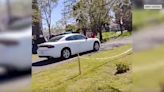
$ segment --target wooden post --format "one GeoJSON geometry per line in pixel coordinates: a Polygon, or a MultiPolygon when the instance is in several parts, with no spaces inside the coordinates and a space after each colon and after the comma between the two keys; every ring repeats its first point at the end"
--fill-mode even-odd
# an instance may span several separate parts
{"type": "Polygon", "coordinates": [[[80,59],[80,55],[78,53],[78,61],[79,71],[79,75],[81,75],[81,64],[80,59]]]}

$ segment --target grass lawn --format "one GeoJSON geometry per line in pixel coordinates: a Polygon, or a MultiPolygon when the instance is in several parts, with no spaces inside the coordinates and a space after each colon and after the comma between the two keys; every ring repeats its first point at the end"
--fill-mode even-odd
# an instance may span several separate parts
{"type": "Polygon", "coordinates": [[[130,45],[124,46],[111,50],[102,52],[89,56],[85,56],[93,59],[84,59],[80,58],[81,64],[82,73],[83,74],[79,75],[78,68],[78,64],[77,60],[67,63],[61,65],[48,70],[43,71],[38,73],[33,73],[32,80],[32,84],[33,92],[129,92],[132,85],[131,75],[131,71],[128,72],[123,74],[115,75],[116,69],[116,64],[119,62],[125,62],[129,63],[130,66],[131,64],[131,54],[126,56],[115,59],[101,60],[94,59],[94,58],[103,57],[108,57],[119,54],[127,50],[132,47],[130,45]]]}
{"type": "Polygon", "coordinates": [[[103,34],[103,39],[108,39],[108,40],[113,37],[117,35],[115,32],[103,32],[102,36],[103,34]]]}
{"type": "Polygon", "coordinates": [[[131,33],[129,32],[124,32],[121,36],[119,33],[113,32],[103,32],[102,36],[103,34],[103,39],[105,42],[111,39],[116,38],[122,38],[131,36],[131,33]]]}
{"type": "Polygon", "coordinates": [[[133,84],[134,82],[133,92],[164,92],[164,46],[162,47],[147,51],[133,54],[134,55],[133,58],[133,64],[132,62],[133,68],[133,84]],[[163,88],[163,91],[161,91],[161,88],[163,88]]]}
{"type": "Polygon", "coordinates": [[[37,62],[45,59],[47,58],[40,58],[37,54],[33,54],[32,57],[32,62],[37,62]]]}
{"type": "Polygon", "coordinates": [[[41,58],[39,58],[37,54],[33,54],[32,57],[32,62],[35,62],[41,60],[41,58]]]}

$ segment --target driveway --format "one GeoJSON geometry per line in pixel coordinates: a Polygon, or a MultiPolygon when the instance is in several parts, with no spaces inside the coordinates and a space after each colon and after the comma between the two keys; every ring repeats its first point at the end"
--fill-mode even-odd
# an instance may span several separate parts
{"type": "MultiPolygon", "coordinates": [[[[56,59],[49,60],[42,58],[37,57],[37,55],[33,56],[34,58],[32,62],[33,62],[32,65],[32,73],[37,73],[42,71],[48,69],[52,68],[65,63],[68,63],[74,60],[74,59],[78,59],[76,57],[76,55],[71,57],[71,58],[66,60],[56,59]]],[[[116,39],[114,39],[109,41],[105,43],[103,43],[102,42],[101,47],[99,52],[113,49],[114,48],[129,44],[132,44],[132,37],[128,37],[130,38],[116,39]]],[[[89,51],[89,52],[82,53],[81,55],[88,55],[93,54],[98,52],[93,52],[89,51]]]]}

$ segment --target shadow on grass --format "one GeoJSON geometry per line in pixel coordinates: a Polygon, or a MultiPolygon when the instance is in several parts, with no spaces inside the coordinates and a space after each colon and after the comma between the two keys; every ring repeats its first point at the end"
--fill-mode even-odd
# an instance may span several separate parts
{"type": "Polygon", "coordinates": [[[63,61],[63,60],[59,58],[54,58],[56,59],[48,59],[40,61],[33,63],[32,62],[32,66],[36,66],[35,67],[39,66],[43,66],[53,64],[58,62],[63,61]]]}

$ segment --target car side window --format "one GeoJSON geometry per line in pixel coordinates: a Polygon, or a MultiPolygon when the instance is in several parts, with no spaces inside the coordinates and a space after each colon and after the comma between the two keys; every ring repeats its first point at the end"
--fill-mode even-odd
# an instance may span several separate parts
{"type": "Polygon", "coordinates": [[[81,35],[76,35],[74,36],[75,40],[81,40],[86,39],[86,37],[81,35]]]}
{"type": "Polygon", "coordinates": [[[66,40],[67,41],[75,40],[73,36],[69,36],[71,37],[67,37],[66,40]]]}

